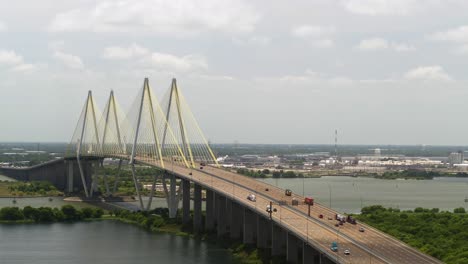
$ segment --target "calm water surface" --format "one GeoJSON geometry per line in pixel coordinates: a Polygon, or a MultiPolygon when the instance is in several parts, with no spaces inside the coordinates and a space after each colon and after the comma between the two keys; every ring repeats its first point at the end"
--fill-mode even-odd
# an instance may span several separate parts
{"type": "Polygon", "coordinates": [[[22,264],[26,263],[43,264],[79,264],[88,263],[111,264],[127,264],[170,263],[179,264],[196,263],[211,264],[220,263],[227,264],[232,263],[231,257],[227,251],[197,240],[168,234],[153,234],[130,225],[112,221],[65,224],[61,223],[51,224],[8,225],[0,224],[0,263],[11,264],[22,264]]]}
{"type": "Polygon", "coordinates": [[[341,212],[355,213],[360,212],[361,206],[380,204],[386,207],[390,207],[404,209],[413,209],[417,207],[432,208],[438,208],[442,210],[453,210],[454,208],[461,207],[467,208],[468,204],[464,200],[468,195],[468,178],[436,178],[433,180],[386,180],[360,177],[329,176],[320,178],[292,179],[262,179],[261,181],[283,188],[289,188],[294,192],[302,195],[303,191],[307,195],[314,197],[318,202],[331,207],[341,212]]]}

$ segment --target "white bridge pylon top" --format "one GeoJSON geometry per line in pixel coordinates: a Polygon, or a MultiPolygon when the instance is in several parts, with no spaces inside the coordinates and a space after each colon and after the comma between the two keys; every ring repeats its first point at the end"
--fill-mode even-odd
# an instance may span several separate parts
{"type": "Polygon", "coordinates": [[[142,88],[126,114],[121,109],[112,90],[102,115],[99,111],[94,101],[91,90],[89,92],[69,146],[66,153],[66,158],[95,157],[109,157],[129,159],[131,163],[136,161],[153,164],[163,168],[169,163],[175,163],[188,167],[197,167],[199,163],[218,165],[215,157],[177,84],[175,78],[161,101],[159,101],[150,88],[148,79],[145,78],[142,88]]]}

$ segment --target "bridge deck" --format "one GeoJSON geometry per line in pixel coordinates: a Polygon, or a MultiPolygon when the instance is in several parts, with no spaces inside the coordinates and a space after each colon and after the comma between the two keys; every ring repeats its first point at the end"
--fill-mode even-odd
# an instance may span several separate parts
{"type": "Polygon", "coordinates": [[[285,228],[324,253],[334,260],[340,263],[405,263],[412,264],[443,263],[412,248],[400,241],[384,233],[364,224],[353,225],[348,223],[338,227],[333,226],[336,222],[334,219],[336,212],[320,204],[315,204],[311,209],[311,216],[307,216],[308,210],[308,205],[291,206],[291,201],[293,197],[302,202],[303,197],[295,195],[289,197],[284,195],[284,190],[248,177],[210,166],[205,166],[203,170],[185,168],[168,162],[166,168],[179,176],[221,193],[258,213],[267,217],[266,207],[271,201],[275,203],[274,207],[279,211],[272,214],[273,220],[285,228]],[[340,248],[338,253],[332,252],[329,247],[333,241],[337,241],[340,248]],[[252,193],[256,194],[257,202],[252,202],[245,198],[252,193]],[[346,257],[343,253],[344,249],[349,249],[352,253],[346,257]],[[289,205],[280,205],[276,203],[286,200],[289,205]],[[365,227],[365,232],[359,232],[359,226],[365,227]],[[319,214],[323,214],[324,218],[318,218],[319,214]],[[334,220],[327,220],[330,216],[334,220]]]}

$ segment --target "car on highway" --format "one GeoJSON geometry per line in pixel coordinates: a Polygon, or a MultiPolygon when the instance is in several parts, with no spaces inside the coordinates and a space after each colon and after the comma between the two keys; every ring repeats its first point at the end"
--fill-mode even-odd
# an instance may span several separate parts
{"type": "Polygon", "coordinates": [[[366,230],[362,227],[360,227],[359,230],[359,232],[364,232],[366,230]]]}
{"type": "Polygon", "coordinates": [[[256,196],[253,194],[249,194],[247,197],[247,199],[253,202],[257,201],[256,200],[256,196]]]}
{"type": "Polygon", "coordinates": [[[312,206],[314,205],[314,199],[311,197],[305,197],[304,199],[304,203],[312,206]]]}
{"type": "Polygon", "coordinates": [[[292,198],[292,204],[293,206],[297,206],[299,203],[297,199],[296,198],[292,198]]]}
{"type": "Polygon", "coordinates": [[[346,249],[345,251],[344,249],[344,254],[346,255],[350,255],[350,250],[346,249]]]}
{"type": "Polygon", "coordinates": [[[337,252],[338,250],[338,243],[335,241],[334,240],[331,244],[331,245],[330,249],[334,252],[337,252]]]}

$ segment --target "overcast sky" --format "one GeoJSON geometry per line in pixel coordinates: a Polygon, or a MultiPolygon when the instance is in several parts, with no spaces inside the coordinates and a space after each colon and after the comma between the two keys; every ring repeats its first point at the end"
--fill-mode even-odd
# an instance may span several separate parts
{"type": "Polygon", "coordinates": [[[333,144],[334,130],[338,129],[340,144],[443,144],[468,145],[468,0],[314,0],[296,1],[204,0],[75,1],[67,0],[0,0],[0,141],[70,141],[88,90],[92,90],[99,106],[103,108],[109,92],[113,89],[121,105],[127,107],[132,103],[145,78],[149,76],[152,89],[161,97],[175,77],[207,138],[214,143],[270,143],[333,144]]]}

